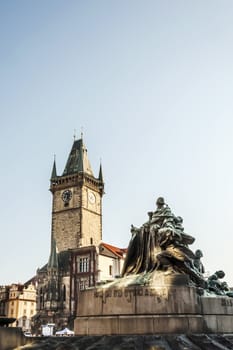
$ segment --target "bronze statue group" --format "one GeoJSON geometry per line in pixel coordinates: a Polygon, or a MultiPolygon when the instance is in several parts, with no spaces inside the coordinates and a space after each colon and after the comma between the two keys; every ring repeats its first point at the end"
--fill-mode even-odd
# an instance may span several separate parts
{"type": "Polygon", "coordinates": [[[210,293],[218,295],[225,295],[233,297],[233,293],[229,288],[226,282],[221,281],[226,274],[220,270],[215,272],[214,274],[207,278],[204,277],[205,270],[201,260],[203,256],[202,251],[198,249],[194,253],[188,246],[194,242],[195,238],[184,232],[183,223],[183,219],[179,216],[175,216],[162,197],[159,197],[156,202],[157,207],[155,211],[147,213],[150,219],[139,228],[131,225],[131,230],[132,236],[128,248],[122,272],[122,276],[126,276],[132,274],[136,274],[156,273],[156,271],[163,271],[164,274],[181,273],[188,275],[192,284],[196,286],[201,290],[205,290],[210,293]]]}

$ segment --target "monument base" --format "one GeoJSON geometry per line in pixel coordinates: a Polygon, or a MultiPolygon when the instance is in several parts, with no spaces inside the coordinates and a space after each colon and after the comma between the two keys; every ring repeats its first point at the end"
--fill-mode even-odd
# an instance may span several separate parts
{"type": "Polygon", "coordinates": [[[125,279],[100,288],[95,288],[80,292],[78,311],[78,317],[76,318],[74,327],[76,335],[94,335],[161,334],[228,333],[233,333],[233,301],[230,297],[200,295],[197,288],[189,285],[188,277],[185,275],[174,274],[170,276],[165,276],[164,274],[159,276],[160,286],[158,283],[151,285],[132,284],[132,281],[125,279]]]}
{"type": "Polygon", "coordinates": [[[203,333],[203,329],[205,328],[203,316],[197,315],[156,315],[152,316],[146,315],[139,315],[131,316],[99,316],[81,317],[77,317],[75,321],[75,335],[125,335],[156,334],[186,334],[203,333]]]}

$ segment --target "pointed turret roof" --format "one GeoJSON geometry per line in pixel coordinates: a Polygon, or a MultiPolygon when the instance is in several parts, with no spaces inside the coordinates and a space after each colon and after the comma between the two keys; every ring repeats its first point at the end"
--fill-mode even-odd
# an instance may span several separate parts
{"type": "Polygon", "coordinates": [[[51,179],[53,179],[57,177],[56,162],[54,158],[54,161],[51,175],[51,179]]]}
{"type": "Polygon", "coordinates": [[[93,176],[93,174],[90,163],[88,159],[87,152],[87,150],[83,142],[83,139],[79,139],[74,141],[72,148],[70,153],[64,170],[63,175],[68,175],[80,172],[83,172],[93,176]]]}
{"type": "Polygon", "coordinates": [[[56,242],[54,238],[52,238],[51,245],[51,250],[49,259],[47,267],[51,269],[57,269],[58,267],[58,256],[56,248],[56,242]]]}
{"type": "Polygon", "coordinates": [[[102,169],[102,165],[100,162],[99,174],[98,178],[100,182],[101,181],[103,184],[103,176],[102,169]]]}

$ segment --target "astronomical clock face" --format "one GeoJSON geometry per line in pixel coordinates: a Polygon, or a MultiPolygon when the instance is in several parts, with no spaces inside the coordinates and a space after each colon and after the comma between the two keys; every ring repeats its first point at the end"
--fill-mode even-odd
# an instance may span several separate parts
{"type": "Polygon", "coordinates": [[[69,190],[65,190],[62,194],[62,200],[66,203],[68,203],[72,197],[72,192],[69,190]]]}
{"type": "Polygon", "coordinates": [[[94,204],[96,202],[96,198],[94,193],[90,191],[88,193],[88,199],[91,204],[94,204]]]}

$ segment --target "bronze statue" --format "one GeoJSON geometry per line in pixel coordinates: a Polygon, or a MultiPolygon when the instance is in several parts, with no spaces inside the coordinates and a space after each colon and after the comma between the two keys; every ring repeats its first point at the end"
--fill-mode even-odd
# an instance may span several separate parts
{"type": "Polygon", "coordinates": [[[132,224],[131,228],[132,236],[128,249],[122,272],[122,276],[133,274],[145,273],[160,270],[166,273],[175,272],[185,273],[189,275],[191,280],[197,285],[203,287],[205,283],[203,276],[194,266],[195,254],[189,249],[188,245],[194,243],[194,238],[184,232],[182,217],[176,217],[172,212],[168,205],[164,201],[163,197],[159,197],[156,202],[157,207],[155,212],[148,212],[149,220],[139,228],[135,228],[132,224]]]}
{"type": "Polygon", "coordinates": [[[195,267],[199,272],[199,273],[203,274],[205,273],[205,269],[203,263],[201,261],[202,256],[203,258],[203,254],[201,250],[199,249],[195,251],[194,265],[194,269],[195,267]]]}
{"type": "Polygon", "coordinates": [[[224,271],[220,270],[217,270],[213,275],[209,276],[207,281],[208,285],[208,287],[207,287],[209,292],[219,295],[225,295],[231,297],[233,297],[233,291],[231,291],[228,285],[225,281],[223,282],[220,280],[225,277],[225,275],[224,271]]]}
{"type": "Polygon", "coordinates": [[[183,219],[179,216],[175,216],[169,207],[165,202],[163,197],[159,197],[156,202],[157,209],[153,212],[148,212],[149,220],[143,224],[139,229],[131,224],[131,230],[132,236],[128,248],[122,272],[122,277],[133,274],[146,276],[147,273],[156,273],[161,270],[164,274],[177,273],[187,274],[192,284],[196,285],[199,291],[211,293],[218,295],[233,297],[233,291],[231,291],[226,282],[220,281],[226,274],[221,270],[217,271],[206,280],[204,277],[205,269],[201,261],[203,254],[200,248],[193,253],[189,246],[196,240],[191,236],[184,232],[183,219]]]}

